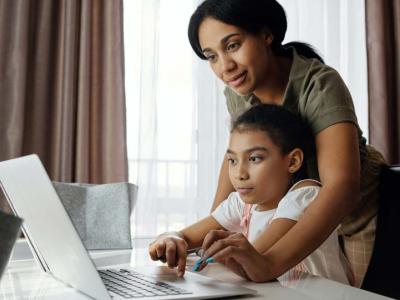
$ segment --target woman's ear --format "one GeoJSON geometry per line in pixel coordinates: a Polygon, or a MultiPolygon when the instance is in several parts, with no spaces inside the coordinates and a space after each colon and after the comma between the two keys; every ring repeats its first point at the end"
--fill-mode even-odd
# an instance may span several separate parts
{"type": "Polygon", "coordinates": [[[273,35],[270,30],[266,29],[268,30],[263,30],[262,35],[264,41],[267,46],[270,46],[272,43],[274,38],[273,35]]]}
{"type": "Polygon", "coordinates": [[[303,162],[304,156],[303,151],[299,148],[295,148],[288,154],[289,160],[289,164],[288,169],[289,173],[293,173],[292,174],[298,171],[301,167],[303,162]]]}
{"type": "Polygon", "coordinates": [[[271,46],[272,43],[274,39],[274,37],[271,32],[271,31],[268,30],[264,32],[264,40],[266,44],[266,45],[271,46]]]}

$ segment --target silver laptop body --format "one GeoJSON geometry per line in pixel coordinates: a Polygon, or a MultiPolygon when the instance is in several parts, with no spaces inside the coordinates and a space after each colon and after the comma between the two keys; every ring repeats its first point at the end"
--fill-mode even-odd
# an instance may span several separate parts
{"type": "MultiPolygon", "coordinates": [[[[23,230],[26,237],[36,258],[44,270],[50,273],[59,280],[94,299],[127,299],[108,292],[94,265],[76,231],[58,196],[44,168],[37,155],[30,155],[10,160],[0,162],[0,185],[15,214],[24,219],[23,230]]],[[[255,291],[235,285],[221,282],[187,271],[184,278],[178,278],[164,267],[158,265],[159,271],[154,273],[154,279],[159,280],[190,292],[187,294],[164,296],[146,297],[146,299],[193,299],[216,298],[239,295],[254,294],[255,291]]]]}

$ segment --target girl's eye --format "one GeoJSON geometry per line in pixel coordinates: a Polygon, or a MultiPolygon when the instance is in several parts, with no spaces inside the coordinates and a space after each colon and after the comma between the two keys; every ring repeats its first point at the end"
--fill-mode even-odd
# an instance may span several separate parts
{"type": "Polygon", "coordinates": [[[228,163],[231,165],[235,165],[236,164],[236,160],[232,158],[228,158],[228,163]]]}
{"type": "Polygon", "coordinates": [[[251,156],[249,159],[249,161],[254,162],[258,162],[262,160],[262,157],[256,156],[251,156]]]}
{"type": "Polygon", "coordinates": [[[239,43],[237,42],[232,42],[234,43],[229,43],[226,48],[227,51],[232,51],[236,50],[239,46],[239,43]]]}

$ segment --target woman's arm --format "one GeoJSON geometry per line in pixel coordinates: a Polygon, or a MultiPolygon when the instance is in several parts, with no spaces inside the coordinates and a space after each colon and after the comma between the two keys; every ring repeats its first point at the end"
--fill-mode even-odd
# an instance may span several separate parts
{"type": "MultiPolygon", "coordinates": [[[[291,207],[290,217],[284,213],[284,216],[281,216],[278,208],[276,213],[278,214],[276,219],[273,220],[264,232],[259,235],[257,239],[252,242],[255,249],[260,253],[265,253],[293,227],[297,222],[296,220],[302,215],[307,208],[309,202],[310,204],[313,198],[304,199],[303,196],[299,197],[297,196],[293,197],[293,192],[301,188],[308,187],[320,187],[320,185],[313,181],[309,180],[305,180],[296,184],[289,194],[284,197],[281,201],[285,201],[285,206],[288,207],[288,203],[291,207]],[[295,202],[297,205],[293,206],[295,202]],[[302,206],[306,203],[306,206],[302,206]],[[297,212],[294,215],[293,212],[297,212]]],[[[315,196],[319,194],[316,193],[315,196]]]]}
{"type": "Polygon", "coordinates": [[[271,279],[280,275],[301,261],[323,243],[340,223],[356,206],[360,199],[360,163],[357,128],[351,123],[339,123],[322,130],[316,137],[316,144],[318,168],[322,186],[317,197],[310,205],[300,220],[278,241],[264,254],[271,265],[271,279]]]}
{"type": "Polygon", "coordinates": [[[296,223],[296,221],[282,218],[283,219],[278,219],[274,220],[266,230],[252,243],[255,249],[260,253],[264,253],[269,249],[289,231],[296,223]]]}
{"type": "Polygon", "coordinates": [[[220,171],[220,172],[217,189],[215,196],[214,201],[212,205],[211,212],[213,212],[218,206],[221,202],[227,198],[230,193],[234,191],[234,188],[231,183],[229,178],[228,171],[228,161],[225,155],[223,161],[220,171]]]}

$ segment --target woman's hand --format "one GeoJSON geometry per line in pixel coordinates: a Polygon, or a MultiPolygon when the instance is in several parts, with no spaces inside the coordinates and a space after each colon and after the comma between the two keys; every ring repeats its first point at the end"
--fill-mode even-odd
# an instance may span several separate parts
{"type": "MultiPolygon", "coordinates": [[[[244,235],[240,233],[236,233],[220,230],[212,230],[207,235],[204,240],[202,247],[204,249],[203,260],[204,261],[208,258],[212,257],[215,262],[223,263],[231,270],[240,276],[255,282],[263,282],[271,280],[275,278],[272,271],[272,264],[266,257],[261,254],[252,246],[244,235]]],[[[205,267],[204,263],[200,266],[200,270],[205,267]]]]}
{"type": "Polygon", "coordinates": [[[177,267],[178,275],[180,278],[184,275],[186,263],[186,252],[188,245],[180,233],[176,232],[169,232],[160,235],[158,238],[149,245],[149,254],[152,260],[160,260],[167,263],[169,268],[177,267]]]}

